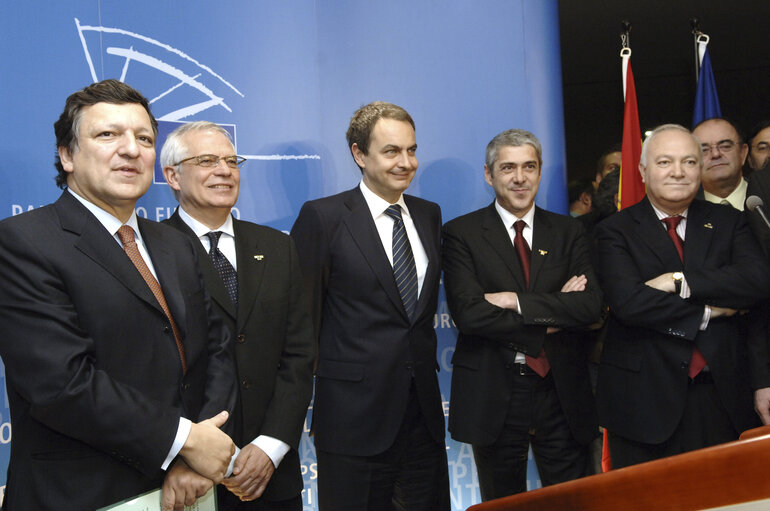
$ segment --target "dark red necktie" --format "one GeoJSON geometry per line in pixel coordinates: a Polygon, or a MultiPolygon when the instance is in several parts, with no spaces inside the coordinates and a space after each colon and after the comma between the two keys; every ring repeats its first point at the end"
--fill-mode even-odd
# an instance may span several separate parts
{"type": "MultiPolygon", "coordinates": [[[[531,250],[526,240],[523,235],[523,230],[527,224],[522,220],[518,220],[513,225],[515,232],[514,243],[514,247],[518,255],[524,276],[527,289],[529,289],[531,250]]],[[[545,377],[548,373],[550,369],[550,365],[542,348],[537,358],[525,355],[527,365],[541,377],[545,377]]]]}
{"type": "MultiPolygon", "coordinates": [[[[663,218],[662,221],[666,226],[668,235],[672,240],[676,248],[682,263],[684,258],[683,251],[683,241],[675,230],[683,218],[682,216],[678,215],[676,216],[663,218]]],[[[695,347],[692,353],[688,373],[688,377],[693,378],[698,375],[707,364],[705,359],[699,349],[695,347]]]]}

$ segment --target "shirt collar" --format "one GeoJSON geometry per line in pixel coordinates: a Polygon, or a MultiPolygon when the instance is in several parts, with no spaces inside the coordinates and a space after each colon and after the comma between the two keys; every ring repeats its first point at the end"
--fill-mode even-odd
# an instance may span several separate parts
{"type": "Polygon", "coordinates": [[[193,231],[197,237],[201,238],[207,235],[208,232],[214,232],[219,231],[230,236],[230,237],[235,238],[234,233],[232,216],[229,213],[224,223],[216,229],[211,229],[191,216],[179,205],[178,210],[180,217],[193,231]]]}
{"type": "MultiPolygon", "coordinates": [[[[652,206],[655,213],[658,219],[661,221],[665,218],[672,216],[664,212],[656,207],[650,201],[650,205],[652,206]]],[[[678,215],[681,216],[686,220],[689,209],[689,207],[681,213],[678,215]]]]}
{"type": "MultiPolygon", "coordinates": [[[[66,190],[73,195],[78,201],[86,207],[107,230],[114,237],[120,227],[124,224],[113,215],[79,195],[70,188],[66,190]]],[[[133,211],[125,224],[129,226],[134,230],[136,239],[142,241],[141,233],[138,227],[138,221],[135,211],[133,211]]]]}
{"type": "MultiPolygon", "coordinates": [[[[387,209],[391,204],[371,191],[362,179],[359,186],[362,193],[373,218],[375,219],[384,214],[387,209]]],[[[398,200],[393,204],[397,204],[401,207],[402,215],[410,216],[409,211],[405,203],[403,194],[401,194],[398,200]]]]}
{"type": "Polygon", "coordinates": [[[742,178],[739,183],[739,184],[727,197],[723,198],[708,192],[704,189],[704,196],[707,201],[718,204],[725,200],[726,200],[736,209],[743,210],[747,191],[747,181],[742,178]]]}
{"type": "Polygon", "coordinates": [[[535,209],[536,209],[534,203],[527,213],[520,218],[516,216],[501,206],[497,200],[495,200],[495,207],[504,224],[507,229],[511,229],[514,223],[519,220],[524,220],[526,227],[533,228],[533,224],[535,209]]]}

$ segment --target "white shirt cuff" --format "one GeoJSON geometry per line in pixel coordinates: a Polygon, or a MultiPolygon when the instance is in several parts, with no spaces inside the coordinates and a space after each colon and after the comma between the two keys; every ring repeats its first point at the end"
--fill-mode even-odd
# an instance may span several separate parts
{"type": "Polygon", "coordinates": [[[192,422],[184,417],[180,417],[177,433],[171,448],[164,462],[161,466],[162,470],[166,470],[175,457],[176,457],[184,445],[188,437],[191,430],[192,422]]]}
{"type": "Polygon", "coordinates": [[[704,308],[704,312],[701,324],[699,328],[699,330],[703,331],[707,329],[711,314],[712,311],[710,306],[705,304],[704,308]]]}
{"type": "Polygon", "coordinates": [[[289,445],[275,438],[265,435],[261,435],[251,442],[251,443],[261,449],[271,460],[276,469],[290,449],[289,445]]]}

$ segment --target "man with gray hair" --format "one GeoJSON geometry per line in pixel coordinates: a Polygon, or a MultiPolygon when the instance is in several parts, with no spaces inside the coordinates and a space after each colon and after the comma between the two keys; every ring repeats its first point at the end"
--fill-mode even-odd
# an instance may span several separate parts
{"type": "Polygon", "coordinates": [[[574,333],[600,320],[602,299],[589,256],[589,245],[579,221],[534,206],[542,171],[542,149],[535,135],[523,130],[508,130],[497,135],[487,146],[484,177],[497,196],[491,205],[448,222],[443,228],[443,255],[444,279],[448,304],[459,332],[453,364],[449,426],[453,439],[472,444],[483,501],[526,491],[527,450],[532,447],[543,486],[583,477],[590,474],[589,444],[599,433],[588,371],[588,355],[592,346],[574,333]]]}
{"type": "Polygon", "coordinates": [[[223,318],[233,337],[240,397],[233,414],[234,440],[241,449],[234,463],[233,476],[222,481],[226,489],[219,490],[219,509],[223,511],[268,510],[301,511],[303,486],[298,453],[298,446],[312,391],[312,370],[315,348],[309,312],[303,293],[303,283],[296,253],[290,237],[274,229],[233,218],[230,211],[238,199],[242,158],[237,156],[228,132],[212,122],[199,121],[180,126],[167,137],[161,152],[161,163],[166,179],[181,207],[165,222],[188,236],[196,248],[201,272],[215,310],[223,318]]]}
{"type": "Polygon", "coordinates": [[[740,433],[759,424],[752,407],[752,388],[762,377],[759,364],[749,363],[747,340],[741,334],[737,311],[747,309],[768,295],[770,269],[742,214],[734,209],[696,200],[703,164],[700,141],[682,126],[669,124],[657,127],[644,143],[639,168],[648,193],[641,202],[610,217],[597,227],[598,273],[610,313],[598,378],[596,399],[601,423],[608,431],[612,468],[620,468],[737,439],[740,433]]]}

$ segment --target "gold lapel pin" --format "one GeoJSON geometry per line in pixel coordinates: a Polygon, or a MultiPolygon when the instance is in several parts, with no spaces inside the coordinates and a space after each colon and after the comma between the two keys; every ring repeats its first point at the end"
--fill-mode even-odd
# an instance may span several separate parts
{"type": "Polygon", "coordinates": [[[711,223],[707,223],[703,225],[705,226],[704,227],[709,229],[713,229],[713,225],[711,223]]]}
{"type": "Polygon", "coordinates": [[[254,259],[256,259],[258,261],[262,261],[264,259],[264,255],[260,254],[256,254],[258,255],[254,255],[254,259]]]}
{"type": "Polygon", "coordinates": [[[541,255],[545,255],[549,252],[547,250],[539,249],[540,256],[541,255]]]}

